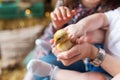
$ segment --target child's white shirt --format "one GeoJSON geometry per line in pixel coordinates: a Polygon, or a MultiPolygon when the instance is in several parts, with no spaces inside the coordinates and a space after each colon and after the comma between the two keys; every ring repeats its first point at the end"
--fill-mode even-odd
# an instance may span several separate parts
{"type": "Polygon", "coordinates": [[[109,24],[109,27],[106,35],[105,46],[106,51],[111,54],[120,58],[120,7],[118,8],[117,9],[106,12],[105,13],[106,16],[109,24]]]}

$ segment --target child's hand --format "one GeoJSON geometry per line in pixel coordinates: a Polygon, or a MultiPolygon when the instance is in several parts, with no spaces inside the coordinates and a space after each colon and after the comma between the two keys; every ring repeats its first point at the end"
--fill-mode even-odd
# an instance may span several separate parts
{"type": "Polygon", "coordinates": [[[62,28],[62,26],[68,22],[73,16],[75,14],[75,10],[70,11],[69,8],[63,6],[59,7],[55,8],[56,9],[52,12],[51,13],[51,19],[53,23],[54,28],[57,30],[61,28],[62,28]]]}
{"type": "Polygon", "coordinates": [[[83,25],[77,26],[75,25],[77,24],[72,24],[68,26],[64,29],[67,31],[68,35],[68,36],[71,40],[73,42],[77,42],[78,38],[79,40],[79,44],[81,39],[82,41],[85,35],[86,37],[86,32],[83,32],[85,31],[81,28],[82,26],[83,25]]]}
{"type": "Polygon", "coordinates": [[[82,29],[82,24],[79,26],[75,26],[77,25],[73,24],[68,26],[64,29],[67,30],[68,36],[71,40],[71,41],[75,42],[79,44],[84,42],[93,43],[103,43],[104,42],[105,32],[107,31],[103,30],[100,29],[95,31],[90,32],[86,32],[85,29],[82,29]]]}

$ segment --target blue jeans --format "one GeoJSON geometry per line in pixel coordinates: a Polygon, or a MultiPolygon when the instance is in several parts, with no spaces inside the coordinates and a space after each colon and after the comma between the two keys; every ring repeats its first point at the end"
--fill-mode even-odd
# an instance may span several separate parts
{"type": "MultiPolygon", "coordinates": [[[[81,61],[79,61],[69,66],[64,66],[61,62],[57,61],[56,57],[51,53],[49,55],[42,57],[44,58],[39,59],[48,63],[53,64],[57,66],[62,69],[74,70],[75,71],[81,72],[85,72],[85,66],[83,62],[81,61]]],[[[49,77],[40,77],[36,75],[34,75],[34,80],[49,80],[49,77]]]]}

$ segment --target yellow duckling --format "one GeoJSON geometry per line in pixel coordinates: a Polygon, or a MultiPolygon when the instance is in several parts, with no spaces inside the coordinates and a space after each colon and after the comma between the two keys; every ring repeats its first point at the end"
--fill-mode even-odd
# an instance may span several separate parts
{"type": "Polygon", "coordinates": [[[54,38],[53,38],[56,46],[58,50],[63,51],[70,49],[74,44],[68,39],[68,35],[66,31],[63,29],[58,30],[54,35],[54,38]]]}

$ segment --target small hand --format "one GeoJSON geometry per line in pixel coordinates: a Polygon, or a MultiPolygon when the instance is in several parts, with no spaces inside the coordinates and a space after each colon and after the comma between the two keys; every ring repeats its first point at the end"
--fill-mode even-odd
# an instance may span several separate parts
{"type": "Polygon", "coordinates": [[[83,36],[83,37],[87,34],[85,33],[84,32],[81,27],[83,26],[79,26],[75,24],[72,24],[68,26],[64,29],[67,31],[68,35],[68,36],[71,40],[72,42],[76,42],[76,40],[83,36]]]}
{"type": "Polygon", "coordinates": [[[51,19],[53,23],[54,28],[58,30],[59,29],[65,24],[74,16],[75,12],[75,10],[70,11],[69,8],[63,6],[59,7],[55,8],[56,9],[52,12],[51,13],[51,19]]]}

